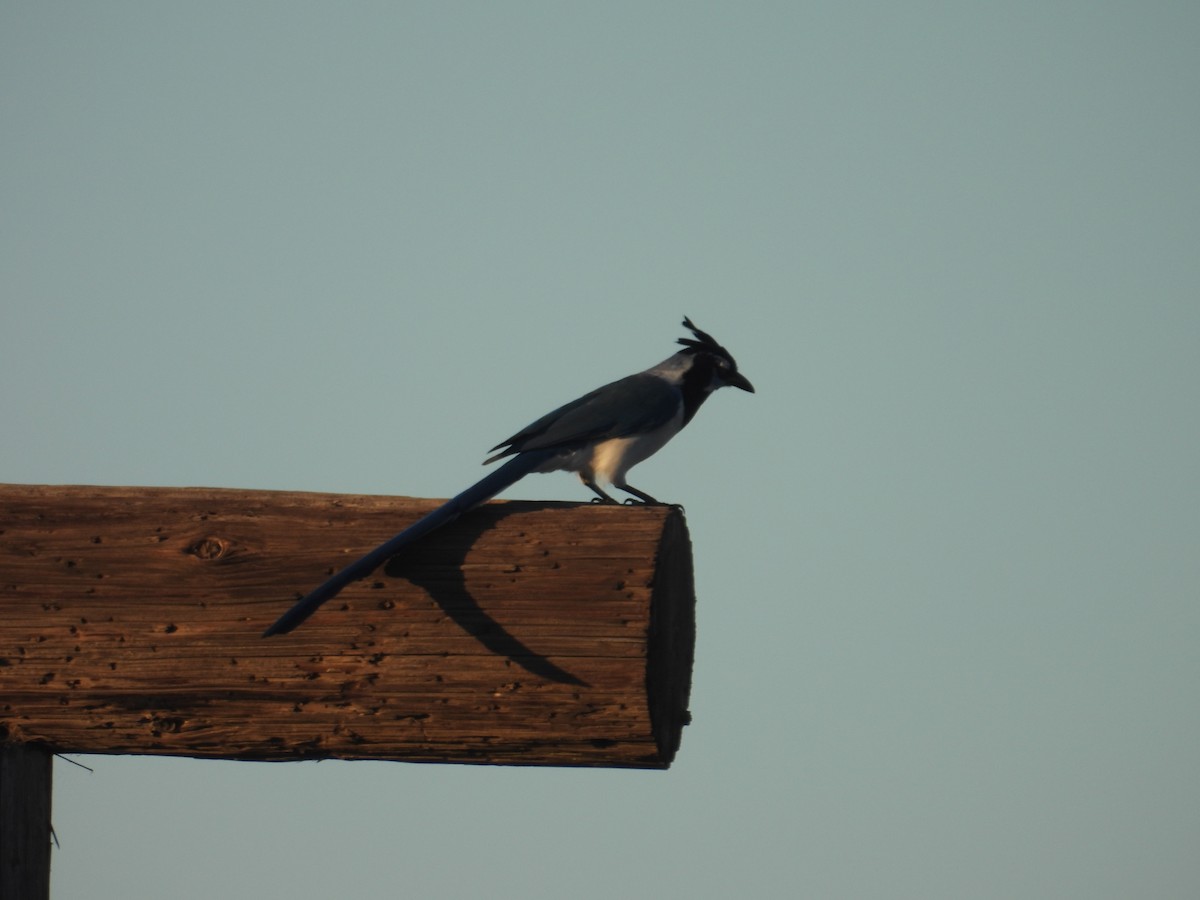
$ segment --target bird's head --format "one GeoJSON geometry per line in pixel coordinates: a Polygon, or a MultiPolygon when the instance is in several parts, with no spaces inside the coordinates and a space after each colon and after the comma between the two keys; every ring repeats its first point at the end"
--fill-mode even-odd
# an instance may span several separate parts
{"type": "Polygon", "coordinates": [[[708,392],[727,386],[732,386],[751,393],[756,392],[750,381],[738,372],[737,364],[732,355],[709,334],[697,328],[686,316],[682,324],[693,334],[695,338],[680,338],[677,342],[685,347],[680,354],[691,358],[690,377],[704,379],[702,386],[708,392]]]}

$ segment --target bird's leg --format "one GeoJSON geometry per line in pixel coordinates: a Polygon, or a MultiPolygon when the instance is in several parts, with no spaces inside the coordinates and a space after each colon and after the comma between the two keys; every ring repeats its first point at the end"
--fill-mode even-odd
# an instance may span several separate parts
{"type": "Polygon", "coordinates": [[[618,502],[598,486],[594,480],[580,476],[584,484],[598,496],[591,501],[594,503],[615,504],[618,502]]]}
{"type": "Polygon", "coordinates": [[[625,483],[613,484],[617,488],[632,495],[638,499],[637,501],[628,499],[624,502],[629,503],[639,502],[649,505],[662,505],[657,499],[646,493],[625,483]]]}

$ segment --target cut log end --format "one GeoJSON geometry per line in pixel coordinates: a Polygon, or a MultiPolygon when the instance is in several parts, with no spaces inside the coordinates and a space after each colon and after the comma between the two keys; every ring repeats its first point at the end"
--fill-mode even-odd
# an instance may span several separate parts
{"type": "Polygon", "coordinates": [[[691,544],[682,514],[677,511],[665,520],[658,552],[658,578],[652,599],[647,660],[647,691],[655,739],[663,768],[671,763],[680,745],[683,727],[690,723],[689,703],[695,644],[695,598],[691,544]]]}

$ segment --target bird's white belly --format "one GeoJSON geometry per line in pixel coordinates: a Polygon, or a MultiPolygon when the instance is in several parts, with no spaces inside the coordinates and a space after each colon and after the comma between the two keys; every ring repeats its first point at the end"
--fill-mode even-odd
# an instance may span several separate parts
{"type": "Polygon", "coordinates": [[[644,434],[606,440],[593,446],[590,453],[589,466],[596,479],[612,484],[623,484],[628,471],[634,466],[657,452],[679,431],[682,423],[682,411],[675,418],[653,431],[644,434]]]}

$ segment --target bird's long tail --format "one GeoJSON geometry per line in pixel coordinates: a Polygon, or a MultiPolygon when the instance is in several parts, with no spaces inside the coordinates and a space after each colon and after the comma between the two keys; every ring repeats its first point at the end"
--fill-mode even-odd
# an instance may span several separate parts
{"type": "Polygon", "coordinates": [[[539,450],[521,453],[475,484],[463,491],[392,538],[334,575],[296,603],[263,633],[263,637],[290,632],[302,623],[324,603],[334,597],[348,584],[366,577],[401,550],[436,529],[452,522],[464,513],[480,505],[539,467],[555,453],[551,450],[539,450]]]}

